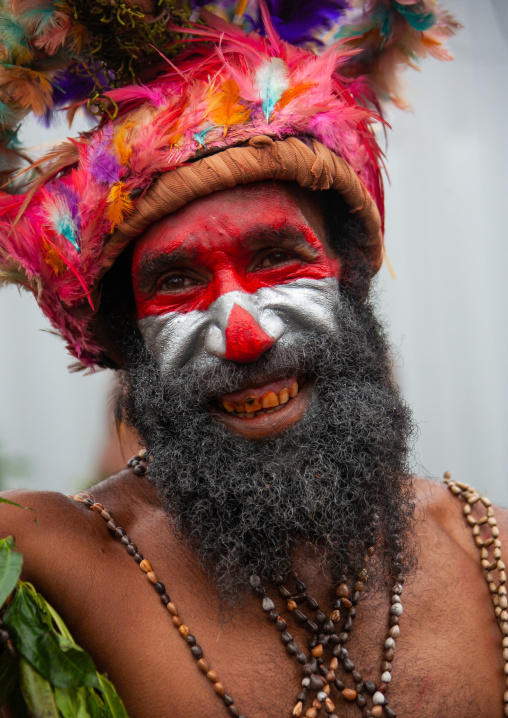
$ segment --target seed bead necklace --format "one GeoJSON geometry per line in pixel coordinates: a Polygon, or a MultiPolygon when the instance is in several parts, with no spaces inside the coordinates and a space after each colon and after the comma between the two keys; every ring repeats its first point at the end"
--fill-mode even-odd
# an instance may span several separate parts
{"type": "MultiPolygon", "coordinates": [[[[276,627],[287,653],[301,665],[302,676],[301,687],[291,713],[292,718],[316,718],[324,714],[331,718],[337,718],[335,700],[342,700],[357,707],[363,718],[396,718],[396,713],[388,704],[386,694],[391,682],[395,643],[400,633],[399,620],[403,612],[401,600],[404,578],[400,573],[399,556],[395,557],[394,567],[398,575],[392,587],[388,624],[388,634],[384,643],[380,683],[365,680],[356,667],[346,648],[357,612],[356,608],[368,577],[367,566],[375,550],[370,546],[364,560],[365,564],[350,588],[346,575],[342,576],[335,590],[335,599],[329,617],[321,610],[317,601],[306,593],[307,586],[294,571],[289,577],[294,583],[294,590],[287,589],[283,576],[276,576],[272,582],[292,619],[309,633],[308,654],[299,647],[289,630],[287,622],[276,609],[275,602],[269,597],[260,577],[252,574],[249,582],[254,592],[260,599],[263,612],[276,627]],[[337,675],[341,667],[341,678],[337,675]],[[304,610],[310,611],[311,618],[304,610]]],[[[111,512],[85,491],[69,497],[99,514],[105,521],[110,532],[126,549],[145,574],[171,617],[171,621],[189,647],[199,669],[211,683],[214,691],[232,717],[243,718],[231,694],[227,692],[216,671],[212,669],[194,635],[184,622],[176,605],[148,561],[138,549],[122,527],[117,525],[111,512]]],[[[148,456],[144,451],[127,462],[134,474],[141,477],[148,472],[148,456]]]]}

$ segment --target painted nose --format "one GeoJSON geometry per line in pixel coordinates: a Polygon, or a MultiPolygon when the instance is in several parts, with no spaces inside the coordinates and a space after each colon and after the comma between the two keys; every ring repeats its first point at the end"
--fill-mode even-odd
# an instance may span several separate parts
{"type": "Polygon", "coordinates": [[[235,303],[230,313],[228,323],[225,330],[226,350],[225,358],[229,360],[243,363],[255,361],[275,343],[276,339],[272,338],[265,332],[254,318],[246,309],[235,303]]]}

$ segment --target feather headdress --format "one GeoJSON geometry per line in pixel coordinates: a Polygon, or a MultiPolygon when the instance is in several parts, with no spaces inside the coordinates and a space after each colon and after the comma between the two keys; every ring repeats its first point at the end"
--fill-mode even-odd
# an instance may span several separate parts
{"type": "Polygon", "coordinates": [[[211,3],[193,2],[187,11],[173,0],[144,0],[135,5],[127,0],[5,0],[0,10],[0,143],[3,147],[0,174],[5,191],[0,193],[0,282],[15,282],[31,290],[53,324],[67,341],[69,350],[86,366],[107,363],[103,348],[94,334],[92,321],[99,297],[97,283],[114,259],[107,242],[135,210],[137,203],[157,177],[183,166],[203,152],[215,152],[244,143],[259,135],[280,139],[295,136],[313,138],[347,163],[383,215],[382,156],[373,133],[373,122],[382,122],[381,102],[388,99],[403,107],[398,72],[429,54],[444,60],[450,58],[442,43],[459,26],[434,0],[327,0],[317,1],[259,0],[211,3]],[[57,108],[68,106],[71,113],[81,103],[98,116],[97,129],[65,142],[36,164],[37,174],[17,173],[24,156],[16,140],[16,128],[29,111],[49,121],[57,108]],[[22,182],[24,193],[12,194],[22,182]]]}

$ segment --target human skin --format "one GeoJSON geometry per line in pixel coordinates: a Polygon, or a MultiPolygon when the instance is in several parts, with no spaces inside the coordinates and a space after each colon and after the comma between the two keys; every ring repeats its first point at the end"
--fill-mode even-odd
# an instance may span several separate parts
{"type": "MultiPolygon", "coordinates": [[[[130,718],[216,716],[228,715],[207,679],[199,672],[188,649],[144,574],[118,541],[113,539],[101,517],[80,504],[58,493],[11,491],[4,496],[36,511],[37,524],[31,512],[0,504],[0,531],[13,535],[24,556],[23,578],[35,584],[66,621],[76,640],[90,652],[100,671],[106,671],[123,698],[130,718]]],[[[505,686],[500,633],[470,528],[465,523],[460,502],[442,487],[432,482],[415,480],[416,502],[415,548],[420,568],[404,587],[403,610],[393,665],[393,680],[389,689],[390,705],[402,716],[466,718],[491,718],[502,715],[505,686]]],[[[207,657],[238,706],[250,718],[278,718],[291,714],[301,681],[301,669],[288,657],[272,624],[264,616],[258,598],[247,592],[245,600],[228,615],[221,614],[218,596],[189,547],[176,536],[149,481],[126,470],[90,489],[95,499],[106,506],[151,563],[207,657]]],[[[378,681],[390,599],[385,590],[367,590],[361,600],[348,648],[363,676],[378,681]]],[[[293,565],[321,606],[329,608],[331,601],[331,579],[301,546],[293,565]]],[[[215,196],[193,203],[191,217],[218,217],[225,225],[235,213],[238,225],[244,221],[246,201],[224,203],[224,197],[215,196]]],[[[303,204],[302,194],[283,193],[292,218],[302,215],[302,220],[322,243],[325,254],[333,260],[316,206],[303,204]]],[[[505,510],[495,509],[503,545],[508,541],[508,516],[505,510]]],[[[359,718],[359,710],[337,699],[337,711],[342,718],[359,718]]],[[[254,193],[249,213],[266,214],[266,198],[254,193]]],[[[308,635],[297,626],[290,628],[298,644],[304,646],[308,635]]],[[[271,418],[261,431],[280,431],[281,425],[271,418]]],[[[171,219],[176,227],[185,220],[184,210],[171,219]]],[[[212,411],[210,421],[218,420],[212,411]]]]}

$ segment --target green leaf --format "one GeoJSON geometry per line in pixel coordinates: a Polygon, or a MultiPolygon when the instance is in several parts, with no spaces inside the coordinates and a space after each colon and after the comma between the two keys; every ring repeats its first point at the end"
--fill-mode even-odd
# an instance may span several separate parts
{"type": "Polygon", "coordinates": [[[5,650],[0,657],[0,707],[4,704],[14,689],[18,678],[18,665],[16,661],[10,657],[8,653],[5,650]]]}
{"type": "Polygon", "coordinates": [[[24,658],[20,658],[20,668],[21,690],[32,718],[60,718],[56,704],[52,688],[49,682],[42,677],[40,673],[33,668],[24,658]]]}
{"type": "Polygon", "coordinates": [[[58,634],[54,629],[48,630],[47,615],[33,599],[27,585],[20,582],[19,587],[12,602],[4,613],[4,622],[19,653],[48,680],[55,686],[62,688],[76,688],[83,686],[99,687],[96,670],[91,657],[71,640],[58,634]]]}
{"type": "Polygon", "coordinates": [[[14,589],[21,573],[23,561],[22,555],[14,550],[15,548],[14,540],[11,535],[6,538],[0,540],[0,608],[14,589]]]}
{"type": "Polygon", "coordinates": [[[128,715],[124,707],[122,702],[111,683],[104,675],[98,674],[101,689],[107,706],[110,712],[105,714],[108,718],[128,718],[128,715]]]}
{"type": "MultiPolygon", "coordinates": [[[[25,510],[30,510],[30,511],[34,512],[34,508],[23,506],[17,503],[0,496],[0,504],[3,503],[25,510]]],[[[34,519],[35,523],[37,523],[36,518],[34,513],[34,519]]]]}
{"type": "Polygon", "coordinates": [[[100,718],[100,709],[96,699],[95,703],[96,707],[87,708],[91,702],[87,701],[87,692],[91,692],[94,696],[96,695],[93,690],[88,691],[85,687],[77,690],[67,689],[55,688],[55,698],[57,706],[63,718],[96,718],[100,718]]]}

